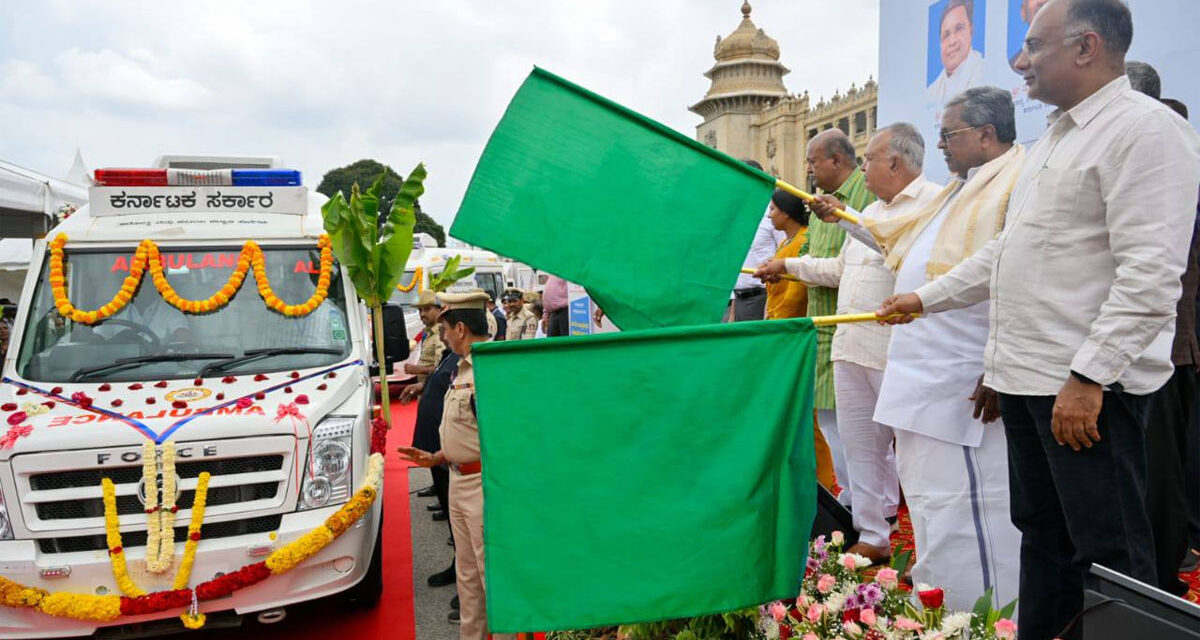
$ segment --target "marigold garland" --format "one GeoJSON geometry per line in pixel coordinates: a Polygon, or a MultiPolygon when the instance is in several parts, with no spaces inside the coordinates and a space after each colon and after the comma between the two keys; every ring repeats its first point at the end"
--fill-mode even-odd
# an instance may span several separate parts
{"type": "Polygon", "coordinates": [[[323,233],[317,242],[321,251],[320,268],[316,289],[310,299],[300,304],[290,305],[276,296],[270,286],[265,269],[265,256],[255,241],[248,241],[243,245],[236,268],[225,284],[209,298],[202,300],[188,300],[180,297],[167,280],[158,247],[151,239],[142,240],[130,265],[130,271],[121,288],[111,301],[92,311],[77,310],[69,299],[64,268],[64,247],[68,237],[60,232],[50,243],[50,279],[55,305],[61,315],[83,324],[94,324],[119,312],[133,298],[148,266],[155,287],[165,301],[181,311],[188,313],[206,313],[218,310],[227,304],[240,288],[250,270],[253,270],[259,293],[267,307],[290,318],[308,315],[326,299],[332,276],[333,253],[329,236],[323,233]]]}
{"type": "MultiPolygon", "coordinates": [[[[120,543],[119,531],[115,531],[115,488],[110,479],[103,479],[102,486],[106,511],[106,529],[110,551],[113,555],[113,569],[123,593],[128,586],[134,593],[126,596],[61,593],[52,594],[40,589],[30,588],[0,576],[0,605],[21,608],[34,608],[46,614],[80,620],[110,622],[124,615],[144,615],[181,607],[190,607],[180,618],[188,629],[199,629],[205,624],[205,616],[197,610],[197,601],[225,597],[237,590],[284,572],[296,565],[283,562],[300,556],[311,557],[335,539],[370,509],[382,485],[383,455],[376,453],[370,456],[363,484],[353,497],[319,527],[275,552],[267,561],[245,566],[236,571],[198,585],[193,589],[180,588],[148,594],[139,591],[128,576],[120,543]],[[272,558],[277,559],[275,570],[268,566],[272,558]]],[[[194,506],[192,523],[189,527],[189,543],[193,557],[189,561],[187,549],[180,571],[194,563],[194,546],[190,542],[197,540],[202,514],[198,517],[194,506]],[[192,536],[193,526],[197,535],[192,536]]],[[[208,478],[204,473],[197,487],[197,504],[203,507],[208,478]]]]}
{"type": "Polygon", "coordinates": [[[190,575],[194,565],[198,545],[201,538],[201,531],[206,504],[208,487],[211,475],[206,471],[199,475],[192,508],[191,518],[188,529],[188,535],[182,560],[173,584],[174,589],[185,589],[190,581],[190,575]]]}
{"type": "Polygon", "coordinates": [[[422,267],[416,267],[413,278],[409,285],[406,286],[397,284],[397,289],[402,292],[406,293],[411,292],[414,288],[418,286],[422,278],[422,267]]]}
{"type": "Polygon", "coordinates": [[[110,562],[117,585],[122,593],[129,597],[138,597],[146,594],[133,581],[129,574],[119,529],[115,496],[115,486],[110,478],[102,478],[102,491],[105,514],[106,542],[110,558],[110,562]]]}

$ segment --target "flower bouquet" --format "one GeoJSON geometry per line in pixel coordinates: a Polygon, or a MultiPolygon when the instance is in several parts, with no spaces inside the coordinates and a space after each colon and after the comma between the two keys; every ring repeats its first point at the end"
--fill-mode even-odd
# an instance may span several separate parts
{"type": "Polygon", "coordinates": [[[900,567],[881,568],[872,578],[866,572],[872,563],[866,557],[843,552],[844,536],[835,531],[828,542],[823,535],[812,541],[801,591],[794,601],[776,601],[760,608],[760,631],[769,640],[982,640],[1013,640],[1016,636],[1016,626],[1010,618],[1015,607],[1015,601],[998,611],[991,606],[992,595],[990,591],[980,598],[972,612],[947,612],[944,607],[944,592],[939,588],[918,584],[915,596],[899,586],[899,574],[908,560],[905,555],[900,567]]]}

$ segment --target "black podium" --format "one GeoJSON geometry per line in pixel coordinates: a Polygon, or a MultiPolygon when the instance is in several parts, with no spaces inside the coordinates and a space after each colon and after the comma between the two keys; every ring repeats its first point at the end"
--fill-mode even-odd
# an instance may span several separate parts
{"type": "Polygon", "coordinates": [[[1083,640],[1128,640],[1132,639],[1159,640],[1200,640],[1200,606],[1172,595],[1099,565],[1093,565],[1085,581],[1085,607],[1081,622],[1083,640]]]}

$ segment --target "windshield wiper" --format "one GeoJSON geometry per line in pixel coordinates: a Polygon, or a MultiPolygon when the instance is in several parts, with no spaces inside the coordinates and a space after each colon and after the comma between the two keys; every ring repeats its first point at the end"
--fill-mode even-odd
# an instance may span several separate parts
{"type": "Polygon", "coordinates": [[[76,382],[95,373],[116,368],[120,368],[148,363],[208,359],[215,359],[222,360],[235,357],[231,354],[223,353],[208,353],[180,354],[161,354],[124,358],[118,359],[108,364],[78,369],[70,377],[70,382],[76,382]]]}
{"type": "Polygon", "coordinates": [[[198,377],[206,377],[211,373],[233,365],[240,364],[278,355],[295,355],[312,353],[338,355],[342,354],[344,350],[329,348],[287,347],[275,347],[246,350],[242,356],[228,356],[229,359],[207,365],[199,372],[198,377]]]}

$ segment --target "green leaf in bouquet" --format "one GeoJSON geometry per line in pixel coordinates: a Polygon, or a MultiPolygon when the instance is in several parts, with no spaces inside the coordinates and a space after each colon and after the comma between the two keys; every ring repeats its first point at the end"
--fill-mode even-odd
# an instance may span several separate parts
{"type": "Polygon", "coordinates": [[[993,592],[992,588],[988,588],[984,593],[976,602],[973,608],[973,613],[981,618],[986,620],[992,610],[992,596],[993,592]]]}
{"type": "Polygon", "coordinates": [[[898,574],[903,575],[909,568],[911,564],[913,552],[902,550],[902,546],[898,544],[893,550],[890,562],[890,568],[896,570],[898,574]]]}
{"type": "Polygon", "coordinates": [[[1010,619],[1015,611],[1017,604],[1017,599],[1014,599],[1009,603],[1002,608],[999,613],[999,618],[1006,618],[1010,619]]]}

